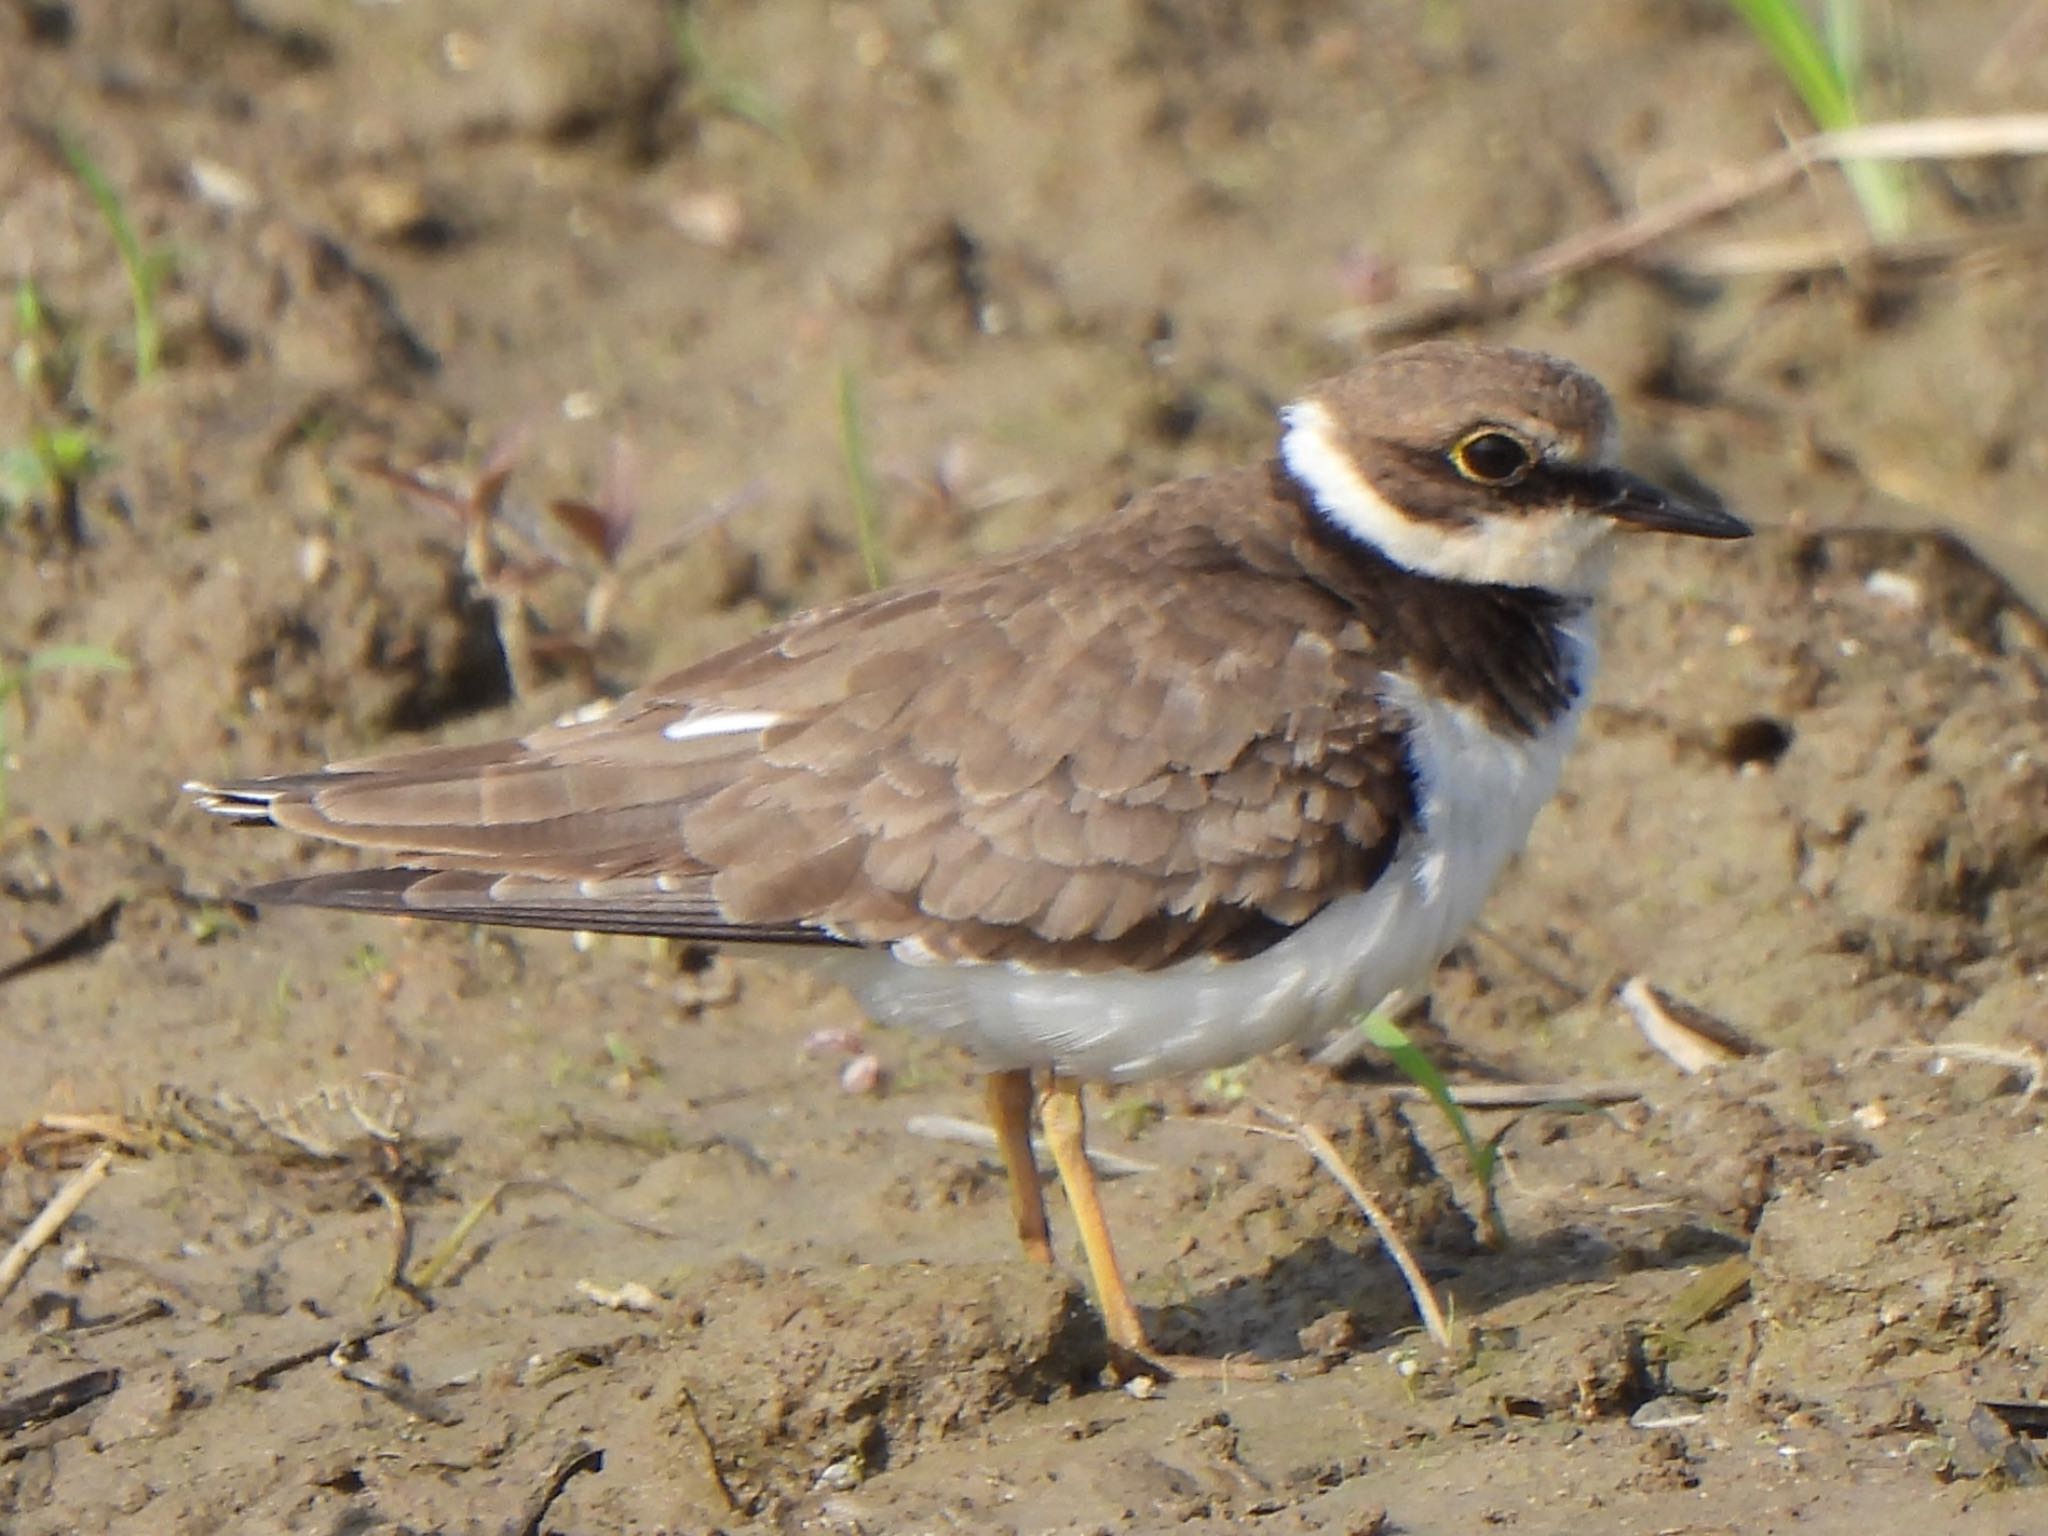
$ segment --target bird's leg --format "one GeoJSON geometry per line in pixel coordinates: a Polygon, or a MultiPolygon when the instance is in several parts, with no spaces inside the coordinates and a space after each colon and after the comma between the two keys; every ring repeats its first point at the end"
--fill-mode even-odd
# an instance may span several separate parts
{"type": "Polygon", "coordinates": [[[1113,1349],[1113,1363],[1121,1372],[1133,1362],[1151,1361],[1154,1353],[1123,1281],[1085,1146],[1085,1118],[1080,1081],[1050,1073],[1038,1107],[1046,1140],[1079,1229],[1095,1293],[1113,1349]]]}
{"type": "Polygon", "coordinates": [[[1030,1136],[1033,1089],[1029,1070],[994,1071],[986,1083],[986,1107],[1007,1174],[1011,1208],[1025,1256],[1034,1262],[1051,1265],[1053,1256],[1040,1176],[1030,1136]]]}
{"type": "Polygon", "coordinates": [[[1262,1361],[1166,1355],[1154,1350],[1123,1281],[1085,1145],[1085,1117],[1079,1080],[1049,1074],[1039,1102],[1040,1122],[1079,1230],[1097,1300],[1111,1343],[1111,1367],[1125,1380],[1139,1374],[1249,1381],[1269,1380],[1275,1372],[1262,1361]]]}

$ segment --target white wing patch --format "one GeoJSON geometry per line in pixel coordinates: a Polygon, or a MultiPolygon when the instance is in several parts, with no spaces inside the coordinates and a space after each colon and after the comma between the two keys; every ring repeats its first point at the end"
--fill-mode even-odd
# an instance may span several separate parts
{"type": "Polygon", "coordinates": [[[717,711],[689,714],[672,722],[663,729],[662,735],[673,743],[714,736],[759,731],[777,723],[782,717],[773,711],[717,711]]]}

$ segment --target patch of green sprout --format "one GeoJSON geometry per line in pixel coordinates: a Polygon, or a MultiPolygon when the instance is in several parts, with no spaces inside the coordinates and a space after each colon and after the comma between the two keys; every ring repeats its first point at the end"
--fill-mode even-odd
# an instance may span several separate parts
{"type": "Polygon", "coordinates": [[[879,528],[880,514],[877,486],[866,443],[857,376],[849,364],[840,368],[837,383],[838,421],[842,459],[854,512],[858,544],[870,587],[878,590],[888,583],[888,566],[879,528]]]}
{"type": "Polygon", "coordinates": [[[605,1033],[603,1040],[605,1050],[615,1071],[624,1073],[636,1078],[661,1078],[661,1067],[622,1034],[614,1031],[605,1033]]]}
{"type": "Polygon", "coordinates": [[[1490,1249],[1505,1245],[1505,1225],[1498,1206],[1499,1149],[1497,1140],[1480,1140],[1436,1065],[1389,1016],[1377,1011],[1367,1016],[1361,1026],[1371,1044],[1386,1054],[1403,1074],[1419,1087],[1450,1123],[1459,1140],[1482,1201],[1478,1223],[1482,1240],[1490,1249]]]}
{"type": "Polygon", "coordinates": [[[80,362],[78,344],[46,302],[34,279],[24,277],[15,287],[12,306],[16,337],[9,358],[11,371],[31,409],[27,439],[0,449],[0,524],[26,509],[45,515],[45,526],[75,541],[79,538],[82,487],[89,478],[112,462],[101,435],[72,403],[80,362]]]}
{"type": "MultiPolygon", "coordinates": [[[[1865,122],[1869,86],[1863,23],[1864,0],[1822,0],[1823,25],[1817,26],[1799,0],[1729,0],[1766,49],[1818,128],[1828,132],[1852,128],[1865,122]]],[[[1851,159],[1843,168],[1871,236],[1882,242],[1901,238],[1909,226],[1908,187],[1902,167],[1892,163],[1851,159]]]]}
{"type": "Polygon", "coordinates": [[[187,916],[185,925],[194,942],[200,945],[210,944],[221,938],[240,933],[240,923],[230,908],[216,903],[203,903],[187,916]]]}
{"type": "Polygon", "coordinates": [[[54,405],[69,399],[77,369],[77,348],[48,306],[34,278],[24,277],[16,285],[14,302],[17,342],[10,355],[10,366],[18,386],[29,395],[54,405]]]}
{"type": "Polygon", "coordinates": [[[25,507],[44,501],[57,510],[61,522],[73,522],[83,482],[112,462],[98,434],[86,424],[32,427],[28,442],[0,450],[0,522],[25,507]]]}
{"type": "Polygon", "coordinates": [[[1249,1093],[1250,1063],[1241,1063],[1233,1066],[1213,1069],[1205,1073],[1202,1080],[1202,1089],[1205,1096],[1225,1104],[1234,1104],[1244,1099],[1249,1093]]]}
{"type": "Polygon", "coordinates": [[[1164,1119],[1164,1108],[1156,1097],[1142,1092],[1126,1092],[1110,1099],[1104,1107],[1103,1117],[1126,1140],[1137,1140],[1164,1119]]]}
{"type": "Polygon", "coordinates": [[[66,164],[92,200],[115,241],[127,281],[131,305],[134,360],[137,380],[142,382],[153,376],[161,362],[162,332],[156,304],[159,290],[174,266],[169,252],[145,247],[136,234],[117,189],[79,141],[67,134],[58,136],[58,144],[66,164]]]}
{"type": "Polygon", "coordinates": [[[269,1010],[271,1022],[276,1028],[281,1029],[290,1023],[296,1006],[301,999],[292,969],[288,966],[280,970],[269,1000],[269,1010]]]}
{"type": "Polygon", "coordinates": [[[588,1083],[591,1074],[567,1051],[559,1049],[552,1054],[549,1064],[547,1078],[550,1087],[557,1089],[588,1083]]]}
{"type": "Polygon", "coordinates": [[[383,952],[373,943],[365,942],[352,953],[346,963],[348,973],[361,981],[373,982],[391,968],[383,952]]]}
{"type": "Polygon", "coordinates": [[[14,763],[14,741],[10,731],[10,715],[20,714],[24,730],[28,722],[28,686],[34,678],[65,670],[119,673],[130,671],[128,659],[106,648],[84,645],[52,645],[30,653],[18,663],[0,663],[0,821],[4,821],[9,811],[8,778],[14,763]]]}

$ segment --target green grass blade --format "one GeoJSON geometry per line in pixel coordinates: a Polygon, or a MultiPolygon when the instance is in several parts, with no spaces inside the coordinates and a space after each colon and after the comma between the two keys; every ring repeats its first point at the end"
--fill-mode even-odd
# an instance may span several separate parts
{"type": "Polygon", "coordinates": [[[75,668],[106,672],[126,672],[132,669],[128,658],[107,648],[90,645],[52,645],[33,652],[24,661],[23,670],[30,675],[75,668]]]}
{"type": "Polygon", "coordinates": [[[1439,1069],[1399,1026],[1382,1013],[1368,1015],[1362,1026],[1369,1041],[1388,1056],[1402,1073],[1421,1088],[1454,1127],[1474,1173],[1484,1182],[1490,1178],[1495,1156],[1494,1148],[1477,1139],[1461,1106],[1457,1103],[1439,1069]]]}
{"type": "Polygon", "coordinates": [[[672,43],[685,87],[704,111],[742,122],[787,145],[791,137],[780,107],[766,89],[751,80],[718,67],[711,58],[700,36],[693,7],[679,0],[669,6],[668,19],[672,43]]]}
{"type": "Polygon", "coordinates": [[[879,498],[866,443],[857,378],[851,366],[841,366],[837,379],[837,398],[842,457],[854,510],[858,544],[871,588],[878,589],[888,584],[888,568],[879,528],[879,498]]]}
{"type": "MultiPolygon", "coordinates": [[[[1729,0],[1777,64],[1817,127],[1828,132],[1853,127],[1865,120],[1859,104],[1864,93],[1863,57],[1860,0],[1827,0],[1827,31],[1824,37],[1797,0],[1729,0]]],[[[1842,168],[1871,233],[1880,240],[1894,240],[1905,233],[1909,220],[1906,182],[1899,166],[1871,161],[1847,161],[1842,168]]]]}
{"type": "Polygon", "coordinates": [[[1377,1011],[1367,1016],[1362,1026],[1368,1040],[1391,1059],[1398,1070],[1416,1084],[1447,1119],[1458,1137],[1483,1201],[1479,1222],[1482,1238],[1491,1248],[1503,1245],[1505,1228],[1497,1201],[1496,1182],[1499,1160],[1497,1142],[1478,1139],[1463,1109],[1434,1063],[1391,1018],[1377,1011]]]}
{"type": "Polygon", "coordinates": [[[1848,86],[1816,29],[1795,0],[1729,0],[1769,52],[1819,128],[1831,130],[1852,126],[1858,119],[1848,86]]]}
{"type": "Polygon", "coordinates": [[[130,291],[137,380],[148,380],[157,370],[161,357],[161,331],[154,300],[167,264],[161,253],[146,253],[136,235],[117,190],[78,140],[61,133],[57,141],[67,165],[92,199],[115,240],[130,291]]]}

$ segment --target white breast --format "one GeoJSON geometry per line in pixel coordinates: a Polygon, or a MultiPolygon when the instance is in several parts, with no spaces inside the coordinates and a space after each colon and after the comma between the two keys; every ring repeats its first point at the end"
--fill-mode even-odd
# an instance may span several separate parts
{"type": "MultiPolygon", "coordinates": [[[[1234,962],[1193,960],[1145,975],[1081,975],[1019,971],[1003,965],[918,965],[880,951],[838,952],[819,958],[821,970],[848,986],[871,1019],[950,1037],[993,1069],[1044,1068],[1097,1081],[1125,1081],[1227,1065],[1349,1021],[1395,990],[1416,988],[1475,917],[1504,863],[1523,845],[1535,814],[1552,793],[1581,716],[1578,702],[1538,737],[1496,733],[1476,711],[1434,700],[1400,678],[1388,678],[1385,698],[1410,720],[1409,756],[1422,790],[1420,827],[1404,838],[1383,877],[1368,890],[1334,903],[1284,939],[1252,958],[1234,962]]],[[[1594,661],[1589,633],[1573,632],[1579,700],[1583,699],[1594,661]]]]}

